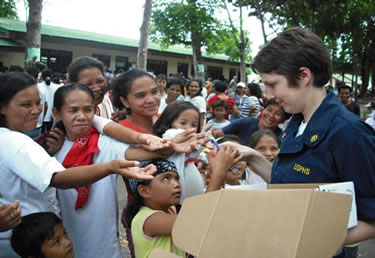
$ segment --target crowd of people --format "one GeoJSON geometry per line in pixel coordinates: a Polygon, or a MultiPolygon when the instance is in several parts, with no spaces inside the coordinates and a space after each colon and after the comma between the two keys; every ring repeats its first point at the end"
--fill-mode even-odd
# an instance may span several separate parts
{"type": "Polygon", "coordinates": [[[122,257],[118,233],[118,214],[117,177],[122,176],[128,195],[128,203],[123,211],[121,221],[127,232],[130,250],[133,257],[148,257],[154,248],[159,248],[186,258],[186,253],[176,247],[170,234],[180,208],[186,198],[223,188],[230,189],[243,185],[262,183],[326,183],[353,181],[356,194],[358,225],[348,230],[343,249],[334,257],[357,257],[357,243],[375,237],[375,131],[375,105],[368,106],[374,110],[366,121],[361,121],[359,106],[350,98],[351,88],[341,84],[337,96],[325,88],[332,74],[330,55],[321,40],[312,32],[299,28],[291,28],[281,33],[261,50],[254,59],[252,70],[260,75],[262,82],[240,82],[235,76],[230,82],[210,79],[205,82],[197,78],[157,75],[137,69],[110,73],[99,60],[87,56],[79,57],[70,64],[66,78],[48,69],[39,70],[40,66],[31,66],[25,71],[19,68],[0,74],[0,138],[4,147],[0,151],[0,257],[122,257]],[[305,168],[306,174],[295,169],[296,164],[305,168]]]}

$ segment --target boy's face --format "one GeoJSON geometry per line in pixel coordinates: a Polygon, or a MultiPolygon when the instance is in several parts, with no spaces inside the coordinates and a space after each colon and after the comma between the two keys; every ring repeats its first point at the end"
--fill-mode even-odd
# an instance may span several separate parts
{"type": "Polygon", "coordinates": [[[225,108],[223,107],[216,107],[213,111],[216,118],[216,120],[224,120],[226,112],[225,108]]]}
{"type": "Polygon", "coordinates": [[[64,228],[61,224],[60,224],[56,226],[54,230],[54,234],[52,238],[44,241],[41,246],[41,251],[44,255],[47,258],[73,258],[74,256],[74,251],[71,239],[69,237],[66,232],[64,228]]]}
{"type": "Polygon", "coordinates": [[[158,79],[156,82],[158,87],[160,88],[158,89],[164,90],[166,86],[167,82],[166,80],[162,79],[158,79]]]}

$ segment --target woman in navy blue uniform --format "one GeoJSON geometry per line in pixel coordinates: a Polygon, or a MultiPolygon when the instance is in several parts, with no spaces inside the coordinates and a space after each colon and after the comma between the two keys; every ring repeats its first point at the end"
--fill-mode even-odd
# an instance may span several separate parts
{"type": "MultiPolygon", "coordinates": [[[[259,74],[266,87],[268,98],[272,98],[283,107],[286,112],[293,114],[287,128],[281,135],[281,146],[279,154],[272,167],[258,154],[252,150],[247,149],[247,158],[254,165],[256,170],[267,182],[276,183],[319,183],[353,181],[355,187],[358,221],[358,225],[349,230],[344,244],[351,244],[375,237],[375,132],[355,115],[348,111],[337,99],[332,92],[327,95],[324,85],[327,84],[332,74],[332,67],[329,53],[320,38],[312,32],[299,28],[292,28],[281,33],[261,50],[255,58],[251,68],[259,74]]],[[[348,257],[348,250],[344,250],[338,257],[348,257]]]]}

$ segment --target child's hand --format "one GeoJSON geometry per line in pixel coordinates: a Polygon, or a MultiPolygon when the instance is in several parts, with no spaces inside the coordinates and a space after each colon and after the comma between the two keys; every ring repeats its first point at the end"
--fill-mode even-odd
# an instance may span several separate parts
{"type": "Polygon", "coordinates": [[[139,162],[137,161],[128,161],[124,159],[117,159],[110,162],[111,167],[111,171],[113,171],[118,174],[122,176],[138,179],[143,180],[150,180],[154,179],[152,175],[156,172],[156,168],[155,166],[151,164],[143,168],[139,168],[139,162]]]}
{"type": "Polygon", "coordinates": [[[215,174],[224,174],[225,177],[226,172],[236,163],[240,161],[242,157],[239,152],[235,147],[226,145],[221,145],[221,149],[217,152],[215,157],[213,157],[208,155],[208,160],[211,167],[211,171],[212,175],[210,176],[215,176],[215,174]]]}
{"type": "Polygon", "coordinates": [[[167,149],[171,148],[171,144],[170,140],[164,139],[161,138],[153,135],[147,134],[139,134],[137,137],[137,143],[144,149],[148,151],[155,151],[167,149]]]}
{"type": "Polygon", "coordinates": [[[21,208],[19,205],[19,201],[15,201],[14,203],[8,204],[0,205],[0,232],[2,232],[6,231],[15,227],[19,224],[21,223],[21,208]]]}

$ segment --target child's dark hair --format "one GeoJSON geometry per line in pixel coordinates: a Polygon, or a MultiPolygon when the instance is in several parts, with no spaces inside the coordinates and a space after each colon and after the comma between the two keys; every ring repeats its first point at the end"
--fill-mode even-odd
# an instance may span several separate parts
{"type": "Polygon", "coordinates": [[[219,107],[223,107],[227,112],[228,108],[228,104],[227,102],[220,99],[217,99],[214,103],[212,107],[213,107],[213,110],[215,110],[215,108],[219,107]]]}
{"type": "MultiPolygon", "coordinates": [[[[128,203],[125,209],[125,217],[127,225],[131,228],[131,222],[138,212],[144,206],[144,199],[139,193],[137,189],[140,184],[146,186],[150,184],[152,180],[147,180],[129,179],[130,190],[133,195],[133,199],[128,203]]],[[[178,173],[175,164],[171,161],[163,159],[153,159],[151,160],[143,161],[140,163],[140,167],[145,167],[151,164],[155,165],[157,170],[154,174],[154,176],[170,171],[175,171],[173,172],[178,173]]]]}
{"type": "Polygon", "coordinates": [[[268,129],[261,129],[259,130],[258,130],[251,135],[249,139],[249,147],[254,148],[256,148],[255,147],[261,138],[265,135],[272,137],[277,143],[280,148],[280,140],[277,136],[272,130],[268,129]]]}
{"type": "Polygon", "coordinates": [[[156,80],[163,80],[167,81],[167,76],[164,74],[159,74],[156,76],[156,80]]]}
{"type": "MultiPolygon", "coordinates": [[[[156,135],[160,137],[169,129],[172,128],[172,124],[174,120],[178,118],[178,117],[182,112],[186,110],[191,109],[195,110],[198,114],[199,116],[199,111],[197,107],[195,107],[192,103],[185,101],[176,101],[167,106],[159,118],[156,122],[153,127],[153,130],[156,135]]],[[[200,126],[198,122],[198,126],[197,133],[201,132],[200,131],[200,126]]]]}
{"type": "Polygon", "coordinates": [[[183,80],[182,80],[178,78],[170,78],[167,83],[166,85],[166,89],[168,89],[170,86],[175,85],[179,85],[181,89],[181,92],[183,92],[184,88],[184,84],[183,80]]]}
{"type": "Polygon", "coordinates": [[[41,247],[44,241],[51,239],[54,235],[56,226],[62,225],[61,219],[57,217],[54,213],[50,212],[41,212],[37,213],[33,213],[26,216],[22,217],[22,222],[18,226],[14,228],[11,238],[11,245],[15,252],[23,258],[33,257],[36,258],[43,258],[44,256],[41,250],[41,247]]]}
{"type": "Polygon", "coordinates": [[[248,82],[247,87],[250,91],[251,95],[257,97],[259,99],[263,97],[262,91],[261,90],[259,84],[255,83],[249,83],[248,82]]]}
{"type": "MultiPolygon", "coordinates": [[[[121,109],[125,108],[125,107],[122,102],[121,103],[120,97],[127,99],[128,95],[131,90],[131,87],[134,81],[137,79],[145,76],[150,78],[153,80],[155,80],[153,76],[150,74],[142,70],[137,69],[133,69],[131,70],[121,74],[115,78],[112,82],[113,95],[114,99],[114,106],[120,109],[121,109]]],[[[131,112],[130,108],[126,108],[126,109],[129,115],[131,112]]]]}
{"type": "Polygon", "coordinates": [[[44,80],[46,85],[50,85],[51,84],[52,76],[52,70],[48,69],[46,69],[42,71],[41,76],[43,80],[44,80]]]}
{"type": "Polygon", "coordinates": [[[224,81],[218,80],[215,84],[215,91],[223,93],[227,88],[227,86],[225,82],[224,81]]]}
{"type": "Polygon", "coordinates": [[[217,139],[216,139],[219,144],[230,141],[231,142],[233,142],[240,143],[241,141],[239,137],[239,136],[231,134],[228,134],[224,135],[224,136],[217,139]]]}

